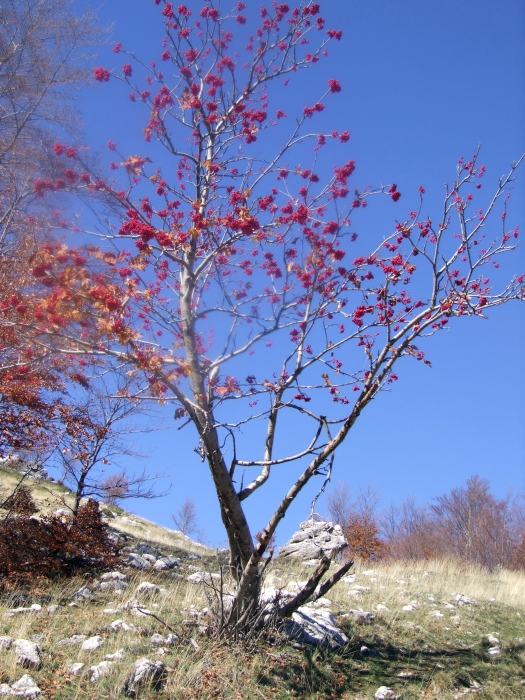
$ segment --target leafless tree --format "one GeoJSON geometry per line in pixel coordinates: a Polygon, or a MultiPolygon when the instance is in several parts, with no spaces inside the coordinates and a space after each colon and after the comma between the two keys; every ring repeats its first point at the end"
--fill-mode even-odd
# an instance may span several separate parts
{"type": "Polygon", "coordinates": [[[178,509],[175,514],[172,514],[172,519],[178,530],[185,535],[197,532],[197,511],[195,502],[192,498],[188,497],[178,509]]]}
{"type": "Polygon", "coordinates": [[[130,440],[133,435],[155,429],[150,420],[148,425],[137,423],[137,416],[145,417],[144,404],[138,408],[128,383],[122,383],[112,389],[100,379],[87,388],[85,399],[73,405],[71,419],[68,423],[51,462],[61,469],[63,482],[71,486],[74,494],[73,516],[77,513],[82,498],[95,497],[112,502],[133,498],[154,498],[164,495],[149,484],[164,476],[158,473],[150,474],[144,471],[132,474],[120,464],[123,457],[135,459],[146,458],[145,454],[136,450],[130,440]],[[107,473],[108,467],[112,467],[111,473],[107,473]]]}

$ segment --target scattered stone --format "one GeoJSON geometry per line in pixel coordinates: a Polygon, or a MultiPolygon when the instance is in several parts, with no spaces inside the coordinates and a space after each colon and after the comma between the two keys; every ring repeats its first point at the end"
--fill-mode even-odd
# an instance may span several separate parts
{"type": "Polygon", "coordinates": [[[353,610],[351,609],[348,614],[347,614],[342,617],[352,617],[355,623],[361,625],[366,625],[370,624],[374,621],[375,617],[373,613],[367,611],[357,610],[353,610]]]}
{"type": "Polygon", "coordinates": [[[406,680],[419,680],[420,677],[415,673],[410,671],[403,671],[405,672],[400,672],[397,676],[398,678],[406,680]]]}
{"type": "Polygon", "coordinates": [[[354,575],[347,575],[340,580],[343,582],[349,584],[354,583],[355,581],[356,576],[354,575]]]}
{"type": "Polygon", "coordinates": [[[113,590],[116,592],[122,592],[128,585],[127,583],[121,580],[117,579],[118,580],[111,580],[103,581],[100,585],[100,590],[113,590]]]}
{"type": "Polygon", "coordinates": [[[220,579],[220,575],[215,573],[210,573],[200,570],[186,577],[187,581],[200,584],[205,582],[210,583],[213,579],[217,580],[220,579]]]}
{"type": "Polygon", "coordinates": [[[165,637],[155,632],[150,639],[150,643],[155,646],[164,645],[168,645],[170,646],[175,644],[179,640],[176,634],[170,633],[165,637]]]}
{"type": "Polygon", "coordinates": [[[56,644],[61,645],[72,645],[79,644],[83,642],[87,639],[87,635],[74,635],[69,638],[66,638],[61,640],[56,644]]]}
{"type": "Polygon", "coordinates": [[[488,649],[488,653],[493,656],[501,654],[501,650],[500,646],[495,646],[488,649]]]}
{"type": "Polygon", "coordinates": [[[154,568],[162,570],[166,569],[170,570],[174,568],[179,567],[181,563],[181,559],[177,557],[169,556],[162,556],[154,563],[154,568]]]}
{"type": "Polygon", "coordinates": [[[367,655],[370,653],[370,649],[367,646],[363,645],[360,649],[360,653],[363,655],[367,655]]]}
{"type": "Polygon", "coordinates": [[[128,560],[128,564],[132,567],[142,570],[151,568],[151,564],[148,560],[141,556],[131,553],[130,552],[128,560]]]}
{"type": "Polygon", "coordinates": [[[413,605],[409,604],[408,604],[402,607],[403,612],[404,611],[407,612],[411,612],[415,610],[415,608],[413,605]]]}
{"type": "Polygon", "coordinates": [[[317,521],[310,519],[300,524],[300,530],[293,535],[289,542],[279,549],[279,557],[285,557],[290,556],[304,560],[319,559],[326,554],[328,555],[342,551],[348,544],[340,525],[325,520],[317,521]]]}
{"type": "Polygon", "coordinates": [[[114,663],[110,661],[103,661],[98,664],[90,667],[91,679],[90,679],[92,683],[109,674],[114,663]]]}
{"type": "Polygon", "coordinates": [[[4,614],[5,617],[13,617],[17,615],[37,612],[42,608],[38,605],[36,609],[32,606],[30,607],[20,607],[7,610],[4,614]]]}
{"type": "Polygon", "coordinates": [[[84,668],[85,664],[83,663],[70,663],[66,670],[71,675],[76,675],[84,668]]]}
{"type": "Polygon", "coordinates": [[[401,696],[395,694],[395,692],[390,688],[386,686],[379,687],[374,696],[375,700],[398,700],[401,696]]]}
{"type": "Polygon", "coordinates": [[[86,600],[90,600],[92,596],[91,589],[87,586],[83,586],[78,590],[71,596],[73,600],[79,601],[86,600]]]}
{"type": "Polygon", "coordinates": [[[10,648],[13,642],[13,639],[9,636],[0,636],[0,651],[2,650],[6,650],[10,648]]]}
{"type": "Polygon", "coordinates": [[[61,606],[56,604],[54,604],[47,607],[47,612],[50,614],[52,614],[56,612],[61,606]]]}
{"type": "Polygon", "coordinates": [[[110,654],[105,655],[105,660],[119,660],[123,658],[126,654],[126,650],[122,648],[117,651],[117,652],[110,654]]]}
{"type": "Polygon", "coordinates": [[[79,604],[75,602],[73,602],[68,604],[68,607],[74,608],[78,608],[79,606],[79,604]]]}
{"type": "Polygon", "coordinates": [[[41,666],[40,651],[40,647],[35,643],[29,640],[23,639],[16,639],[13,643],[13,648],[17,659],[16,663],[26,668],[32,668],[37,669],[41,666]]]}
{"type": "Polygon", "coordinates": [[[330,611],[325,609],[315,609],[308,606],[300,606],[297,611],[293,613],[291,620],[286,620],[283,626],[285,631],[289,638],[301,643],[310,644],[316,646],[323,646],[335,650],[348,643],[348,638],[342,633],[338,627],[334,617],[330,611]]]}
{"type": "Polygon", "coordinates": [[[482,637],[482,645],[485,646],[500,646],[500,641],[498,637],[491,633],[487,634],[482,637]]]}
{"type": "Polygon", "coordinates": [[[132,624],[129,624],[120,619],[113,621],[110,626],[113,631],[123,630],[124,631],[138,631],[139,628],[132,624]]]}
{"type": "Polygon", "coordinates": [[[319,598],[313,602],[309,603],[309,606],[316,608],[319,607],[330,607],[332,606],[332,602],[331,600],[324,597],[319,598]]]}
{"type": "Polygon", "coordinates": [[[41,693],[40,689],[29,675],[25,674],[17,681],[10,686],[10,694],[16,696],[30,698],[38,697],[41,693]]]}
{"type": "Polygon", "coordinates": [[[100,578],[104,581],[112,580],[125,581],[126,581],[128,577],[124,574],[118,571],[114,571],[112,572],[107,572],[103,574],[100,578]]]}
{"type": "Polygon", "coordinates": [[[82,650],[86,650],[90,651],[95,650],[101,647],[104,643],[104,639],[99,636],[94,636],[89,638],[82,642],[81,647],[82,650]]]}
{"type": "Polygon", "coordinates": [[[468,597],[468,596],[457,594],[455,597],[456,602],[458,606],[476,605],[476,601],[475,600],[468,597]]]}
{"type": "Polygon", "coordinates": [[[444,614],[437,610],[430,613],[430,616],[438,618],[440,618],[444,617],[444,614]]]}
{"type": "Polygon", "coordinates": [[[147,684],[153,686],[153,688],[158,689],[163,679],[165,670],[165,665],[159,661],[152,661],[144,657],[135,661],[134,665],[124,685],[125,696],[133,698],[137,697],[139,689],[147,684]]]}
{"type": "Polygon", "coordinates": [[[149,582],[145,581],[140,584],[137,588],[135,592],[136,594],[140,593],[147,594],[159,594],[162,590],[157,586],[149,582]]]}
{"type": "Polygon", "coordinates": [[[381,603],[376,605],[376,610],[379,612],[390,612],[388,607],[385,605],[381,603]]]}
{"type": "Polygon", "coordinates": [[[163,553],[157,548],[148,543],[144,542],[139,542],[135,547],[135,549],[139,554],[144,555],[153,556],[154,560],[155,560],[163,556],[163,553]]]}

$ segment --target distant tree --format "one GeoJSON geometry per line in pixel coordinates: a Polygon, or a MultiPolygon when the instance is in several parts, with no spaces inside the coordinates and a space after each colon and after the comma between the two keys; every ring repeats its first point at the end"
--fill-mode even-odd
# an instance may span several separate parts
{"type": "Polygon", "coordinates": [[[346,558],[359,558],[367,561],[381,558],[384,547],[379,535],[379,527],[376,517],[376,510],[378,498],[370,486],[365,491],[359,490],[356,496],[352,498],[349,485],[346,481],[334,485],[328,497],[327,504],[331,519],[340,525],[348,542],[349,547],[343,551],[346,558]]]}
{"type": "Polygon", "coordinates": [[[188,497],[178,509],[175,514],[171,516],[174,523],[177,528],[182,534],[187,535],[197,532],[197,525],[198,519],[196,505],[193,499],[188,497]]]}
{"type": "Polygon", "coordinates": [[[135,449],[130,441],[133,435],[155,429],[152,423],[141,425],[136,421],[141,414],[144,419],[143,404],[137,410],[137,400],[131,393],[131,383],[124,381],[111,387],[103,381],[94,379],[84,391],[84,400],[78,398],[71,408],[71,417],[64,429],[50,463],[62,471],[61,480],[71,488],[74,494],[73,516],[77,515],[82,498],[95,497],[111,503],[132,498],[155,498],[163,495],[152,484],[161,477],[160,473],[148,474],[144,471],[137,474],[130,474],[127,468],[120,467],[120,461],[124,456],[136,459],[146,457],[135,449]],[[108,474],[109,467],[112,471],[108,474]]]}

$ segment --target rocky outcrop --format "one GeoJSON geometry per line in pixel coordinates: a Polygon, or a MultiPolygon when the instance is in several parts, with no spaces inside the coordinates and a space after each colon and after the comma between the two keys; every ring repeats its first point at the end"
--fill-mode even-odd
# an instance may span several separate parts
{"type": "Polygon", "coordinates": [[[305,560],[320,559],[324,555],[329,555],[342,551],[348,544],[346,539],[340,526],[328,521],[310,519],[300,524],[300,530],[294,534],[288,543],[279,549],[279,557],[286,557],[290,556],[305,560]]]}

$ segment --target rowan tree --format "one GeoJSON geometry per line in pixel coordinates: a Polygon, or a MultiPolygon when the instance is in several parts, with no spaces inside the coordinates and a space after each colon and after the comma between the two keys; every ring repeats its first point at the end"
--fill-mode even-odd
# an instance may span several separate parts
{"type": "MultiPolygon", "coordinates": [[[[154,0],[165,33],[162,49],[152,62],[138,60],[133,47],[114,46],[119,68],[96,67],[94,75],[111,97],[111,85],[123,83],[130,97],[129,108],[145,112],[143,136],[157,147],[123,154],[113,142],[114,174],[104,180],[81,161],[82,176],[122,206],[122,219],[110,221],[97,259],[108,267],[94,277],[88,261],[76,266],[72,257],[62,261],[53,248],[41,251],[32,271],[51,291],[40,300],[43,317],[34,334],[43,343],[50,334],[63,353],[102,355],[145,375],[149,395],[176,403],[175,419],[194,425],[201,457],[209,465],[229,543],[235,593],[218,624],[220,630],[248,630],[259,614],[258,599],[263,556],[280,521],[308,482],[322,473],[328,480],[336,451],[370,402],[397,381],[397,365],[409,359],[429,363],[419,341],[468,316],[483,316],[488,309],[524,296],[524,275],[493,287],[489,275],[500,258],[513,250],[518,233],[503,216],[499,232],[487,227],[488,217],[499,208],[506,215],[506,193],[518,163],[514,164],[489,201],[475,201],[485,169],[478,152],[458,164],[455,178],[446,190],[443,209],[432,217],[426,213],[423,187],[408,216],[400,210],[401,194],[394,183],[376,188],[358,186],[347,131],[326,133],[316,128],[316,116],[334,103],[345,85],[334,74],[322,95],[313,96],[288,118],[282,103],[274,104],[272,88],[325,59],[326,43],[342,39],[338,27],[326,27],[318,3],[264,5],[255,21],[242,2],[227,6],[212,1],[178,5],[154,0]],[[267,483],[276,467],[290,472],[290,486],[254,544],[243,503],[267,483]],[[354,211],[364,209],[373,195],[389,197],[397,222],[364,253],[350,224],[354,211]],[[321,179],[323,159],[332,143],[342,159],[332,166],[330,178],[321,179]],[[300,445],[286,455],[279,439],[292,423],[300,445]],[[263,432],[260,442],[241,440],[248,425],[263,432]],[[60,318],[76,319],[73,329],[61,330],[60,318]],[[246,370],[246,363],[257,352],[257,370],[246,370]],[[163,146],[164,156],[152,162],[163,146]]],[[[308,599],[323,593],[348,569],[348,564],[318,587],[331,562],[324,556],[302,592],[277,612],[284,617],[308,599]]]]}

